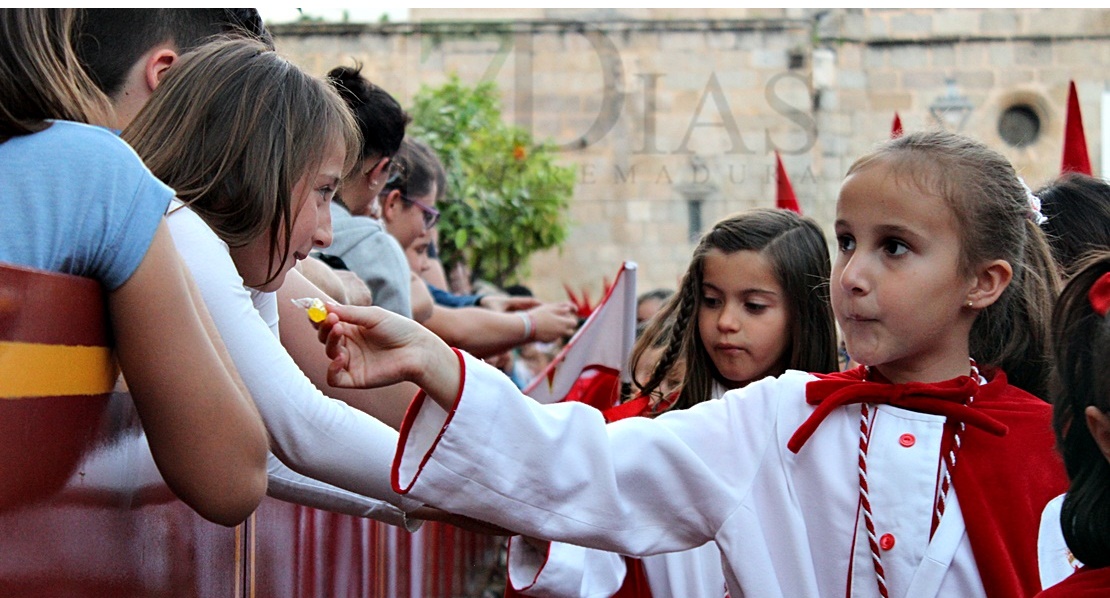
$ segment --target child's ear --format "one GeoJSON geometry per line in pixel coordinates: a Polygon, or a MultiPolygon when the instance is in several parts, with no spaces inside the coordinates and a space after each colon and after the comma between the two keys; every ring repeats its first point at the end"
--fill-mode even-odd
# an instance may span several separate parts
{"type": "Polygon", "coordinates": [[[379,196],[382,219],[389,222],[396,218],[397,212],[400,208],[400,191],[395,188],[383,196],[379,196]]]}
{"type": "Polygon", "coordinates": [[[1106,459],[1110,462],[1110,415],[1101,411],[1098,407],[1092,406],[1088,406],[1085,411],[1086,423],[1093,439],[1106,459]]]}
{"type": "Polygon", "coordinates": [[[149,91],[152,93],[160,84],[167,71],[177,60],[179,56],[176,51],[169,46],[164,45],[155,48],[148,52],[144,62],[144,80],[149,91]]]}
{"type": "Polygon", "coordinates": [[[967,296],[968,306],[974,309],[983,309],[995,303],[1011,282],[1013,277],[1013,270],[1011,265],[1005,260],[998,259],[987,262],[979,266],[975,271],[973,284],[967,296]]]}

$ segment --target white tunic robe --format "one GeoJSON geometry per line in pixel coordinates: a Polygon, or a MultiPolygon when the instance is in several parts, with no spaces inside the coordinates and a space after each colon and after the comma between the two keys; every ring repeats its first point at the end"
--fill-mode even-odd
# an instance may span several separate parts
{"type": "MultiPolygon", "coordinates": [[[[454,411],[447,414],[432,401],[417,398],[405,420],[393,473],[395,489],[444,509],[480,518],[529,535],[637,556],[682,550],[715,541],[722,554],[725,579],[732,597],[879,596],[858,500],[859,406],[849,406],[832,412],[797,456],[786,448],[788,439],[813,410],[804,400],[804,387],[814,376],[793,371],[726,394],[724,398],[653,419],[631,418],[606,425],[599,411],[577,403],[541,406],[523,396],[501,373],[467,355],[463,387],[454,411]]],[[[954,493],[933,542],[929,542],[944,418],[880,405],[872,422],[868,465],[871,501],[877,534],[894,542],[882,555],[890,596],[985,596],[954,493]]]]}
{"type": "MultiPolygon", "coordinates": [[[[535,598],[566,598],[571,597],[596,598],[608,598],[621,588],[627,575],[625,560],[621,555],[559,542],[552,542],[545,555],[527,543],[514,538],[509,550],[508,569],[510,582],[523,595],[535,598]]],[[[722,598],[725,588],[720,553],[715,544],[709,542],[697,548],[642,557],[642,564],[652,598],[722,598]]],[[[712,399],[720,399],[727,389],[715,381],[712,386],[712,399]]]]}

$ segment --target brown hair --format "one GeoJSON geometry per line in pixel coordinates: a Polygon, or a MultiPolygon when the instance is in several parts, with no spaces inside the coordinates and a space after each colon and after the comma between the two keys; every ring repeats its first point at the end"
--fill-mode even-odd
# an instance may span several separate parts
{"type": "Polygon", "coordinates": [[[394,190],[399,190],[405,197],[420,196],[428,194],[439,179],[439,171],[443,171],[443,166],[434,151],[425,142],[409,137],[405,137],[402,142],[398,151],[391,159],[402,167],[401,174],[388,180],[380,193],[385,195],[394,190]]]}
{"type": "Polygon", "coordinates": [[[911,134],[889,141],[870,154],[859,159],[848,170],[848,176],[879,162],[926,193],[942,198],[962,225],[958,233],[962,249],[961,268],[969,273],[975,265],[996,259],[1006,260],[1013,269],[1013,280],[995,303],[980,312],[973,325],[969,341],[971,355],[981,364],[1001,367],[1014,385],[1040,397],[1046,397],[1049,371],[1048,329],[1053,302],[1059,287],[1059,279],[1045,236],[1034,221],[1027,191],[1008,160],[999,153],[972,139],[943,131],[926,131],[911,134]]]}
{"type": "Polygon", "coordinates": [[[706,254],[715,249],[728,254],[744,250],[759,251],[772,263],[778,282],[782,285],[791,323],[786,346],[786,369],[825,373],[837,370],[836,336],[833,316],[829,300],[829,282],[831,263],[825,238],[816,222],[787,210],[761,208],[749,210],[720,221],[699,242],[677,292],[653,318],[643,336],[653,338],[673,319],[673,325],[668,344],[649,381],[641,387],[642,394],[651,394],[681,356],[686,359],[686,372],[679,397],[672,408],[683,409],[711,398],[713,378],[721,378],[701,341],[696,320],[702,301],[703,267],[706,254]]]}
{"type": "Polygon", "coordinates": [[[1110,273],[1110,251],[1093,255],[1080,266],[1063,291],[1055,308],[1052,321],[1055,365],[1053,379],[1054,428],[1071,484],[1062,506],[1061,521],[1064,538],[1074,555],[1088,567],[1110,567],[1110,464],[1100,450],[1085,421],[1085,409],[1093,405],[1104,413],[1110,413],[1110,315],[1100,315],[1093,309],[1088,293],[1096,281],[1110,273]]]}
{"type": "MultiPolygon", "coordinates": [[[[650,380],[637,380],[635,374],[641,361],[645,359],[649,351],[665,348],[670,340],[674,323],[674,313],[670,314],[669,317],[663,318],[658,314],[641,323],[637,328],[637,336],[630,353],[628,370],[632,373],[632,382],[626,390],[634,394],[637,389],[642,390],[650,380]]],[[[674,360],[668,369],[668,373],[679,365],[680,360],[674,360]]],[[[655,392],[653,405],[661,398],[660,393],[655,392]]],[[[622,398],[634,398],[630,395],[622,398]]],[[[651,390],[658,391],[658,386],[651,390]]],[[[654,375],[654,366],[651,374],[654,375]]],[[[666,379],[665,374],[661,381],[666,379]]]]}
{"type": "Polygon", "coordinates": [[[238,38],[215,41],[187,54],[175,65],[123,135],[157,177],[176,190],[178,198],[188,205],[231,247],[241,247],[270,231],[270,271],[275,275],[287,258],[292,227],[292,189],[302,177],[320,164],[329,142],[342,139],[346,152],[345,172],[355,164],[360,142],[355,121],[339,96],[327,83],[308,75],[258,41],[238,38]],[[279,240],[284,239],[285,255],[277,256],[279,240]]]}
{"type": "Polygon", "coordinates": [[[76,13],[75,9],[2,8],[0,12],[0,142],[15,136],[30,134],[45,129],[49,119],[68,120],[87,123],[103,121],[111,111],[107,97],[99,91],[82,68],[73,50],[76,13]]]}

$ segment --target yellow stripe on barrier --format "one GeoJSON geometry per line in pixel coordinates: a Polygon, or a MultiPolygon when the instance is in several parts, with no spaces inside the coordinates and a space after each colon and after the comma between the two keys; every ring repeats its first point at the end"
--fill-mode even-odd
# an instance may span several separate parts
{"type": "Polygon", "coordinates": [[[74,346],[6,341],[0,341],[0,399],[11,399],[56,396],[68,396],[104,394],[112,391],[119,371],[109,348],[101,346],[74,346]]]}

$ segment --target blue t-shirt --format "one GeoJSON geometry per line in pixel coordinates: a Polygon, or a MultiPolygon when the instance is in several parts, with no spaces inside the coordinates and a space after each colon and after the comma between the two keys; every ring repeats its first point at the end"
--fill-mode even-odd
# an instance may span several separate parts
{"type": "Polygon", "coordinates": [[[54,121],[46,130],[34,134],[15,137],[0,144],[0,262],[98,279],[111,292],[128,280],[145,256],[174,192],[151,174],[130,146],[106,129],[65,121],[54,121]]]}

